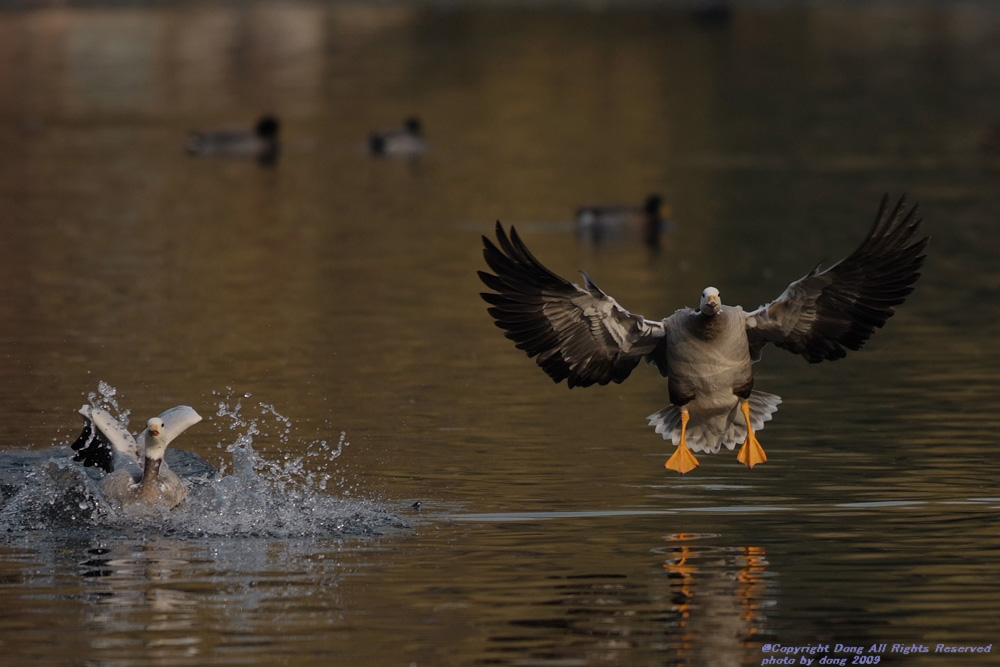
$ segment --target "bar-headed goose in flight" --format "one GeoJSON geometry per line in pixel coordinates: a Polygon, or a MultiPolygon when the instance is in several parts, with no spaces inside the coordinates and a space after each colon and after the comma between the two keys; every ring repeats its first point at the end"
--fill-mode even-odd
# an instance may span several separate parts
{"type": "Polygon", "coordinates": [[[847,349],[858,351],[914,289],[929,238],[919,236],[921,220],[916,205],[907,212],[905,197],[889,209],[887,196],[882,199],[872,230],[858,248],[845,259],[823,271],[818,267],[790,285],[777,299],[751,312],[723,304],[718,288],[704,288],[698,309],[684,308],[657,322],[629,312],[599,288],[585,272],[583,289],[548,270],[533,256],[512,227],[508,236],[498,221],[496,231],[499,247],[483,236],[485,260],[496,275],[480,271],[479,276],[491,292],[481,293],[497,326],[556,382],[566,380],[569,387],[622,382],[642,360],[656,367],[667,380],[671,405],[648,417],[651,426],[678,447],[665,466],[684,474],[699,465],[691,450],[714,453],[742,442],[738,460],[751,468],[767,459],[755,435],[776,410],[780,397],[755,390],[752,369],[768,342],[815,362],[844,358],[847,349]]]}
{"type": "Polygon", "coordinates": [[[136,439],[105,410],[85,404],[78,412],[84,417],[84,429],[71,448],[77,452],[73,459],[86,465],[100,468],[107,473],[98,486],[107,497],[124,505],[135,503],[162,504],[171,509],[181,503],[189,493],[188,487],[169,468],[163,458],[167,445],[189,427],[203,418],[189,406],[178,406],[163,412],[160,416],[149,419],[145,428],[136,439]]]}

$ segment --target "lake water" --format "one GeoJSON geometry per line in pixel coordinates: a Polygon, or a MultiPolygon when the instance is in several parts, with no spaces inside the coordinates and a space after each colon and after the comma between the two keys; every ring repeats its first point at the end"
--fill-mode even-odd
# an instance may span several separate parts
{"type": "Polygon", "coordinates": [[[812,646],[809,659],[884,664],[970,667],[998,663],[1000,628],[999,348],[1000,158],[987,144],[1000,121],[1000,10],[988,3],[769,3],[736,5],[728,21],[702,21],[686,9],[485,6],[476,8],[282,2],[5,6],[0,11],[0,650],[5,664],[754,665],[812,646]],[[480,298],[481,239],[498,219],[515,225],[540,259],[567,278],[584,268],[628,309],[663,318],[714,284],[728,302],[756,308],[820,261],[839,260],[864,237],[883,191],[919,200],[932,241],[917,291],[862,352],[814,366],[772,347],[757,368],[757,386],[785,399],[760,436],[770,461],[749,472],[729,453],[702,456],[698,470],[681,478],[662,467],[671,450],[644,418],[667,404],[666,385],[644,366],[622,385],[572,390],[552,383],[494,327],[480,298]],[[123,514],[103,502],[67,454],[89,399],[127,413],[134,428],[173,404],[190,404],[206,418],[174,443],[175,464],[195,486],[190,501],[173,513],[123,514]],[[674,221],[658,253],[638,244],[584,245],[572,234],[572,212],[581,204],[640,201],[660,192],[674,221]],[[276,166],[187,155],[183,149],[191,129],[251,125],[266,111],[282,118],[283,153],[276,166]],[[365,151],[368,132],[416,113],[423,121],[432,151],[418,161],[373,159],[365,151]],[[991,653],[944,654],[936,647],[987,647],[991,653]]]}

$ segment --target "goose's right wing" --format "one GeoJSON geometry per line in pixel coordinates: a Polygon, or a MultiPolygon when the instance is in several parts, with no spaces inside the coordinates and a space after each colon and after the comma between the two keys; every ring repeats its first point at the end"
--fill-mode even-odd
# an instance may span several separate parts
{"type": "Polygon", "coordinates": [[[544,267],[530,252],[511,226],[509,238],[498,221],[496,231],[499,247],[484,236],[484,257],[495,275],[480,270],[479,277],[494,292],[484,292],[480,296],[492,306],[488,310],[498,327],[523,350],[556,382],[566,379],[569,387],[622,382],[641,360],[666,343],[663,323],[630,313],[604,292],[584,273],[585,289],[569,282],[544,267]]]}
{"type": "Polygon", "coordinates": [[[70,447],[77,452],[73,459],[87,466],[97,467],[109,473],[115,469],[115,460],[118,455],[124,455],[137,460],[139,455],[136,442],[124,427],[105,410],[87,405],[80,407],[79,413],[84,417],[84,427],[79,437],[70,447]]]}

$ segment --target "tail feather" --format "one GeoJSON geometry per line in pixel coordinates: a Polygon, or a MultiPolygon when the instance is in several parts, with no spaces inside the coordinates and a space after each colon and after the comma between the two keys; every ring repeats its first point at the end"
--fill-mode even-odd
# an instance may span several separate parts
{"type": "MultiPolygon", "coordinates": [[[[747,431],[743,416],[737,403],[728,413],[720,415],[716,418],[707,419],[695,412],[691,411],[686,436],[687,445],[695,452],[717,453],[723,445],[732,450],[738,444],[742,444],[746,437],[747,431]]],[[[675,446],[680,442],[681,427],[680,408],[671,404],[648,417],[649,423],[664,439],[672,441],[675,446]]],[[[749,403],[752,426],[755,432],[763,429],[765,423],[771,419],[781,401],[780,396],[754,390],[749,397],[749,403]]]]}

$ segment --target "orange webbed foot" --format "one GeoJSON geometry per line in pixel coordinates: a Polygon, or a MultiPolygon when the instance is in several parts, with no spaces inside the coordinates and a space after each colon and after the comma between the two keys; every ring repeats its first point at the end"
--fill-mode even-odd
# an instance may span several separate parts
{"type": "Polygon", "coordinates": [[[681,474],[689,472],[699,465],[697,460],[686,444],[686,427],[689,420],[689,414],[685,409],[681,413],[681,436],[680,441],[675,452],[668,460],[665,465],[666,469],[670,470],[674,470],[681,474]]]}
{"type": "Polygon", "coordinates": [[[699,465],[698,461],[686,444],[680,443],[675,452],[665,464],[666,469],[674,470],[682,474],[689,472],[699,465]]]}
{"type": "Polygon", "coordinates": [[[747,427],[747,436],[738,454],[738,461],[752,469],[757,464],[766,462],[767,458],[763,449],[756,437],[754,433],[749,412],[749,405],[747,401],[741,399],[740,407],[745,419],[747,427]]]}

